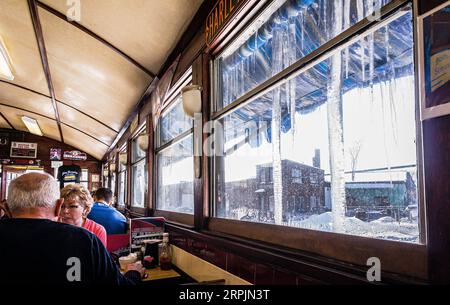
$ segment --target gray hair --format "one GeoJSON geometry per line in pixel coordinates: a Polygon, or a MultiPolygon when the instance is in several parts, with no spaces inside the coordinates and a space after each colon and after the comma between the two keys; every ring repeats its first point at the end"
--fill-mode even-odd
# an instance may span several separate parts
{"type": "Polygon", "coordinates": [[[60,197],[60,191],[56,180],[51,175],[44,173],[28,173],[17,178],[11,182],[8,188],[8,196],[7,200],[8,206],[12,212],[17,210],[37,208],[53,208],[56,202],[60,197]]]}

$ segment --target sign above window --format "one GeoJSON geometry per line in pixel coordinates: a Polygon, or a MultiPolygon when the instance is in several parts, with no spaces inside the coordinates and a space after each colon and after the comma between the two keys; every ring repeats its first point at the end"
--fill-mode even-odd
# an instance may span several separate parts
{"type": "Polygon", "coordinates": [[[14,142],[13,143],[12,141],[11,146],[10,157],[21,158],[36,158],[37,156],[37,143],[14,142]]]}
{"type": "Polygon", "coordinates": [[[83,161],[87,159],[87,154],[79,151],[74,150],[72,151],[64,151],[64,153],[63,158],[66,160],[79,160],[83,161]]]}
{"type": "Polygon", "coordinates": [[[213,41],[222,31],[225,26],[232,18],[237,13],[239,8],[243,7],[249,0],[221,0],[216,3],[213,9],[208,16],[206,20],[205,27],[205,37],[207,45],[210,46],[213,41]]]}

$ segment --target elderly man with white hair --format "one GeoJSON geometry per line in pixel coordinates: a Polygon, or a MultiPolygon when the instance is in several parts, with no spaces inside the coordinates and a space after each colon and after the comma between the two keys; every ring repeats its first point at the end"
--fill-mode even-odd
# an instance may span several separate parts
{"type": "Polygon", "coordinates": [[[17,283],[44,284],[73,284],[84,285],[107,284],[115,285],[132,283],[140,280],[142,269],[137,266],[132,266],[125,277],[119,272],[118,268],[101,242],[97,237],[88,231],[75,226],[57,222],[63,200],[60,197],[58,185],[54,178],[47,174],[37,173],[29,173],[22,176],[9,183],[7,204],[12,218],[0,220],[0,283],[12,284],[17,283]]]}

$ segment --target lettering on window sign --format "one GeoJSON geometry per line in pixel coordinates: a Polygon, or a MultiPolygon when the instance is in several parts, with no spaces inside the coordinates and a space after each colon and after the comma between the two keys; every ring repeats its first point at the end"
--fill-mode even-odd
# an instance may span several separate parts
{"type": "Polygon", "coordinates": [[[66,276],[68,281],[71,282],[81,282],[81,262],[79,258],[75,257],[70,257],[67,261],[66,265],[70,267],[67,271],[66,276]]]}
{"type": "Polygon", "coordinates": [[[67,3],[68,9],[66,15],[68,21],[73,22],[80,22],[81,20],[81,0],[67,0],[66,5],[67,3]]]}
{"type": "Polygon", "coordinates": [[[247,2],[246,0],[219,0],[206,19],[205,26],[205,39],[208,45],[213,40],[223,27],[234,15],[238,10],[238,8],[247,2]]]}
{"type": "Polygon", "coordinates": [[[379,258],[375,257],[369,257],[367,261],[367,266],[370,266],[366,274],[367,280],[370,282],[380,282],[381,280],[381,262],[379,258]]]}

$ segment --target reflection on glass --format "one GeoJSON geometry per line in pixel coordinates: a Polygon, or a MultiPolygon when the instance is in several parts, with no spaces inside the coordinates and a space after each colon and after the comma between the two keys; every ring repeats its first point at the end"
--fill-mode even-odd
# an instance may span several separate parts
{"type": "Polygon", "coordinates": [[[193,159],[193,148],[192,135],[189,136],[157,154],[157,160],[158,177],[157,188],[157,209],[161,210],[192,214],[194,209],[193,178],[194,178],[193,159]]]}
{"type": "Polygon", "coordinates": [[[117,195],[115,193],[116,178],[116,174],[115,173],[111,173],[111,191],[113,192],[113,196],[117,195]]]}
{"type": "Polygon", "coordinates": [[[166,143],[192,128],[193,124],[193,120],[185,114],[181,101],[181,95],[174,104],[170,106],[170,108],[165,111],[160,119],[159,134],[159,141],[158,146],[164,145],[166,143]]]}
{"type": "Polygon", "coordinates": [[[89,173],[88,169],[82,169],[80,180],[83,181],[87,181],[89,180],[88,175],[89,177],[88,173],[89,173]]]}
{"type": "Polygon", "coordinates": [[[126,177],[127,177],[126,173],[128,173],[125,171],[123,171],[119,173],[119,191],[118,202],[119,206],[127,205],[125,200],[126,196],[126,192],[127,186],[126,188],[127,182],[126,177]]]}
{"type": "MultiPolygon", "coordinates": [[[[412,11],[402,10],[396,19],[343,50],[330,54],[328,58],[291,80],[280,85],[264,96],[226,115],[220,122],[224,128],[224,156],[215,158],[216,204],[216,217],[258,222],[401,241],[419,242],[417,184],[416,130],[415,112],[412,11]],[[361,63],[361,49],[366,56],[361,63]]],[[[273,46],[273,51],[281,54],[279,59],[287,56],[282,47],[273,46]]],[[[280,69],[282,61],[276,63],[280,69]]]]}
{"type": "Polygon", "coordinates": [[[132,166],[132,176],[133,182],[132,201],[131,206],[134,207],[145,208],[145,200],[147,192],[147,175],[146,158],[137,163],[132,166]]]}
{"type": "Polygon", "coordinates": [[[273,5],[255,21],[255,25],[246,31],[218,58],[216,63],[219,67],[220,99],[217,111],[221,109],[285,68],[307,55],[369,15],[375,15],[378,10],[392,0],[353,0],[344,1],[343,7],[339,8],[340,21],[343,25],[338,31],[331,18],[335,13],[336,9],[333,1],[313,0],[295,0],[293,1],[274,1],[273,5]],[[285,55],[278,59],[281,50],[285,55]]]}

